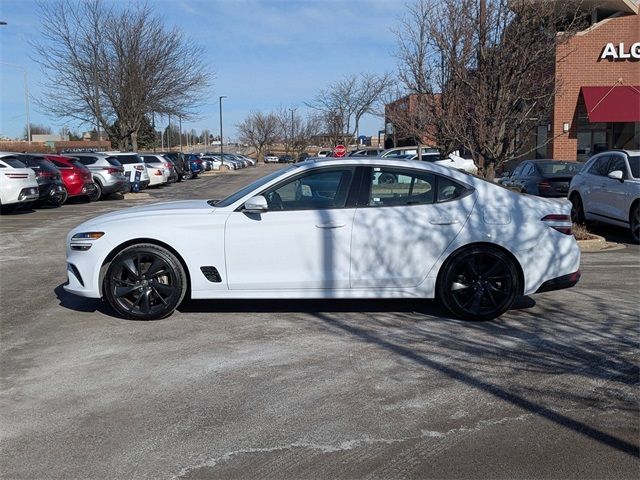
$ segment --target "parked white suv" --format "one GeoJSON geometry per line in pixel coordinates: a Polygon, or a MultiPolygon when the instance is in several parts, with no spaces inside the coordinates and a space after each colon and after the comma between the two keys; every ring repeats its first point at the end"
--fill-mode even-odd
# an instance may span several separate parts
{"type": "Polygon", "coordinates": [[[38,200],[39,196],[39,189],[35,173],[31,168],[27,168],[14,154],[0,152],[0,209],[4,209],[9,205],[14,205],[38,200]]]}
{"type": "Polygon", "coordinates": [[[570,185],[568,197],[572,204],[572,220],[576,223],[584,223],[584,221],[596,221],[629,228],[635,244],[640,242],[640,150],[617,150],[602,152],[590,158],[579,173],[574,176],[570,185]]]}

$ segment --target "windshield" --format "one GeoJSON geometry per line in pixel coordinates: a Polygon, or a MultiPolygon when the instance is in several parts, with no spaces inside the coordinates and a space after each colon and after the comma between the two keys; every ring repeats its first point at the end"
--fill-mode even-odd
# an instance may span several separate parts
{"type": "Polygon", "coordinates": [[[628,158],[632,176],[635,178],[640,178],[640,156],[630,156],[628,158]]]}
{"type": "Polygon", "coordinates": [[[285,169],[275,171],[266,176],[259,179],[214,204],[211,199],[208,203],[217,207],[225,207],[234,203],[252,191],[266,184],[272,180],[294,169],[298,168],[298,165],[293,165],[285,169]]]}

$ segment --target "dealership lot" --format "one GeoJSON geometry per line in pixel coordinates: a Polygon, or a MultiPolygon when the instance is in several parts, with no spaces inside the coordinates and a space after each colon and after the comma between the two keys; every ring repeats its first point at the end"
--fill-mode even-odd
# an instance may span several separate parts
{"type": "MultiPolygon", "coordinates": [[[[193,301],[163,321],[137,322],[118,319],[98,301],[74,297],[61,290],[65,280],[64,237],[73,226],[95,215],[123,207],[183,198],[220,198],[280,165],[261,166],[210,176],[113,200],[6,216],[0,220],[0,278],[2,413],[0,475],[4,478],[399,478],[533,477],[538,478],[634,478],[638,470],[638,328],[640,296],[640,247],[627,244],[626,248],[583,255],[581,282],[573,289],[520,298],[516,308],[494,322],[472,323],[449,319],[439,305],[426,301],[193,301]]],[[[203,238],[193,238],[193,249],[220,248],[203,238]]],[[[617,229],[597,232],[626,241],[617,229]]],[[[269,256],[269,248],[256,239],[255,246],[269,256]]]]}

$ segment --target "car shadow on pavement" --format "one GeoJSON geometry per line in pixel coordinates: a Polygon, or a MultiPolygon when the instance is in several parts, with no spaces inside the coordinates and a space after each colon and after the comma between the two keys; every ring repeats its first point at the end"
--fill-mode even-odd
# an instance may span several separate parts
{"type": "Polygon", "coordinates": [[[105,315],[116,317],[116,312],[106,303],[98,299],[81,297],[76,295],[71,294],[65,291],[63,287],[66,284],[60,284],[53,290],[59,302],[59,305],[65,308],[75,311],[88,313],[95,312],[99,312],[105,315]]]}
{"type": "MultiPolygon", "coordinates": [[[[214,300],[187,300],[177,310],[184,313],[239,312],[258,312],[262,313],[293,312],[311,313],[325,312],[413,312],[438,318],[452,318],[440,303],[434,300],[419,299],[286,299],[257,300],[251,299],[233,300],[218,299],[214,300]]],[[[511,310],[520,310],[534,307],[537,303],[529,296],[519,296],[513,306],[511,310]]]]}

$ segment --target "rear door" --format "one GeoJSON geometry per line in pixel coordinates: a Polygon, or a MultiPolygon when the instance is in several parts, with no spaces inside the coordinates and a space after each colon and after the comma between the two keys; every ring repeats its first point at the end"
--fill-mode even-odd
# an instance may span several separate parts
{"type": "Polygon", "coordinates": [[[451,179],[422,170],[392,167],[368,168],[363,183],[363,192],[359,198],[353,226],[351,249],[351,288],[377,287],[382,288],[398,288],[415,287],[422,282],[441,255],[462,229],[473,207],[476,195],[473,190],[451,179]]]}

